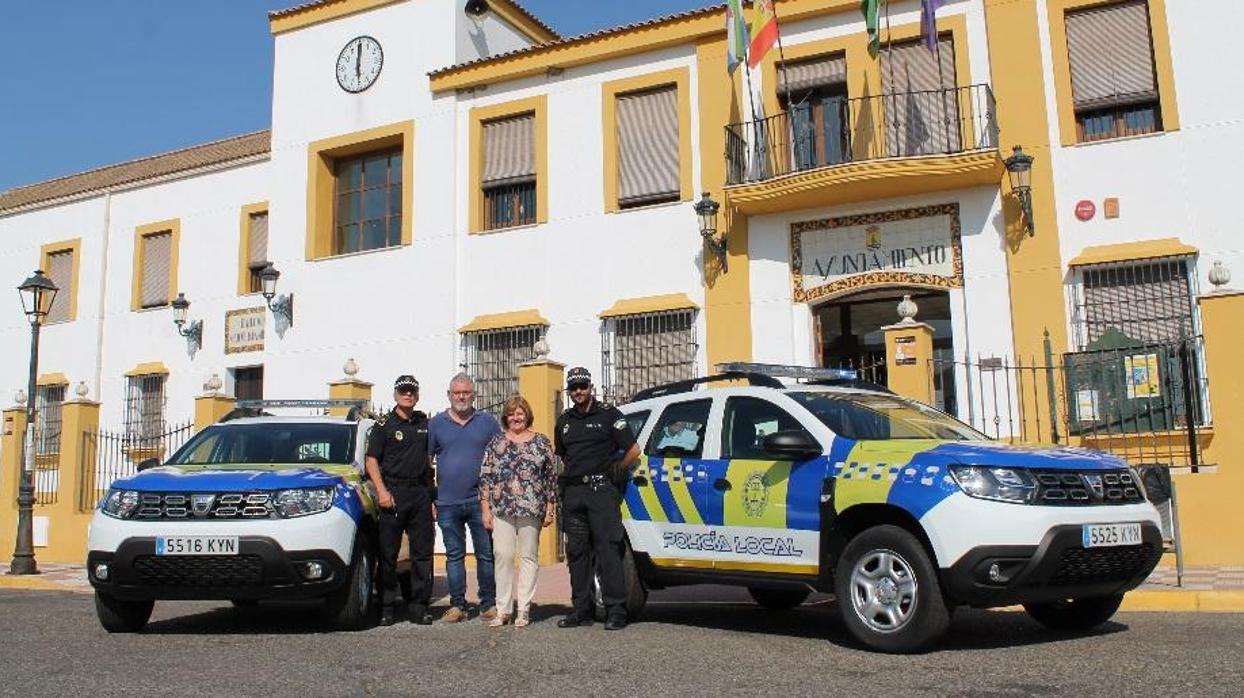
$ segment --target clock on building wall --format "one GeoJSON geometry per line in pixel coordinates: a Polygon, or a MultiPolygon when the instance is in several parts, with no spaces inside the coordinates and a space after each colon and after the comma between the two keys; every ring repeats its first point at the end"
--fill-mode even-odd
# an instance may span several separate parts
{"type": "Polygon", "coordinates": [[[341,88],[350,93],[359,93],[369,88],[377,79],[381,71],[383,63],[383,51],[378,41],[371,36],[360,36],[349,41],[340,52],[336,66],[336,77],[341,88]]]}

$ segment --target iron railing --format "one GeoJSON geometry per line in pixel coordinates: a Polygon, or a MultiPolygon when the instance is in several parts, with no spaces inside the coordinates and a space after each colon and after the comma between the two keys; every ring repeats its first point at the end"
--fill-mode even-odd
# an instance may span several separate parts
{"type": "Polygon", "coordinates": [[[994,96],[989,84],[850,98],[826,98],[813,108],[803,104],[764,119],[726,125],[726,153],[728,186],[766,180],[785,175],[848,163],[891,158],[964,153],[998,149],[998,126],[994,96]]]}
{"type": "Polygon", "coordinates": [[[694,309],[685,309],[611,317],[604,320],[601,334],[602,342],[602,390],[604,400],[616,404],[626,402],[640,390],[677,381],[696,377],[698,347],[694,309]]]}
{"type": "Polygon", "coordinates": [[[107,431],[96,429],[89,429],[82,432],[82,476],[77,503],[79,511],[90,511],[115,480],[136,474],[138,463],[148,458],[156,458],[162,461],[183,445],[193,433],[193,420],[188,420],[169,427],[163,433],[147,436],[138,436],[124,431],[107,431]]]}
{"type": "Polygon", "coordinates": [[[483,189],[483,226],[485,230],[491,230],[535,224],[537,219],[537,209],[536,182],[534,181],[488,186],[483,189]]]}

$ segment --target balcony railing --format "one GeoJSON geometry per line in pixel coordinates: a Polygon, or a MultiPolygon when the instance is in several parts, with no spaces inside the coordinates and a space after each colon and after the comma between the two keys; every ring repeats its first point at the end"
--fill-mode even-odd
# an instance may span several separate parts
{"type": "Polygon", "coordinates": [[[727,185],[734,185],[762,181],[794,173],[862,161],[994,150],[998,149],[998,129],[994,96],[988,84],[851,98],[837,96],[809,98],[783,112],[761,120],[732,124],[726,127],[727,185]]]}

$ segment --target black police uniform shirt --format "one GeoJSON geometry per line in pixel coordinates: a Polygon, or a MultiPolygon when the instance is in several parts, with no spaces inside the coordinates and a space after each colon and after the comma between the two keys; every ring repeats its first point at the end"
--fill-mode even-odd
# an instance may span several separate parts
{"type": "Polygon", "coordinates": [[[609,466],[635,444],[635,438],[623,414],[616,408],[593,399],[586,413],[581,412],[573,406],[563,412],[555,427],[555,453],[562,457],[565,466],[564,477],[579,477],[596,474],[609,475],[609,466]]]}
{"type": "Polygon", "coordinates": [[[399,478],[405,483],[431,485],[431,474],[428,462],[428,418],[422,411],[413,411],[409,419],[403,419],[395,410],[377,420],[368,439],[367,456],[377,458],[382,478],[399,478]]]}

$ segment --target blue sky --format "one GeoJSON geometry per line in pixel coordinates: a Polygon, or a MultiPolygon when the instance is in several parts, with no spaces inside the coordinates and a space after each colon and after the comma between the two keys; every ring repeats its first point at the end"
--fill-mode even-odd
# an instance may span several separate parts
{"type": "MultiPolygon", "coordinates": [[[[0,190],[267,127],[270,119],[272,42],[265,13],[301,3],[297,0],[0,0],[0,65],[7,67],[0,99],[0,190]]],[[[570,35],[712,4],[713,0],[520,0],[522,4],[563,35],[570,35]]]]}

